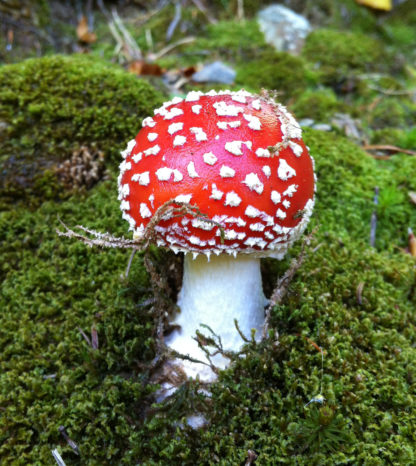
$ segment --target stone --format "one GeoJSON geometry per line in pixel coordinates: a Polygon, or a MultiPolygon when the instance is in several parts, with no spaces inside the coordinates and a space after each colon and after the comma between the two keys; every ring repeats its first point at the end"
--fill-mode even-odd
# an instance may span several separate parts
{"type": "Polygon", "coordinates": [[[212,63],[205,66],[199,71],[192,75],[192,81],[199,82],[211,82],[227,84],[231,84],[235,81],[236,74],[235,70],[219,61],[216,61],[212,63]]]}
{"type": "Polygon", "coordinates": [[[295,55],[299,55],[306,37],[312,29],[311,25],[307,19],[284,6],[273,4],[260,11],[258,15],[258,20],[259,26],[265,37],[266,42],[273,46],[276,50],[288,52],[295,55]]]}

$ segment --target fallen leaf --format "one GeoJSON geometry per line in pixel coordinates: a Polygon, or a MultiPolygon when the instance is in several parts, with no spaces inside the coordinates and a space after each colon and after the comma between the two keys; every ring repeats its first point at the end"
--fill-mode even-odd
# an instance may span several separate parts
{"type": "Polygon", "coordinates": [[[95,42],[97,38],[95,33],[89,31],[87,19],[85,16],[82,16],[80,20],[76,29],[77,37],[80,42],[87,43],[87,44],[95,42]]]}
{"type": "Polygon", "coordinates": [[[374,9],[389,11],[392,9],[392,0],[356,0],[357,3],[374,9]]]}
{"type": "Polygon", "coordinates": [[[409,192],[408,194],[411,201],[413,203],[416,205],[416,192],[409,192]]]}
{"type": "Polygon", "coordinates": [[[141,60],[138,60],[131,63],[128,68],[128,71],[137,75],[147,75],[160,76],[165,72],[159,65],[152,63],[148,63],[141,60]]]}

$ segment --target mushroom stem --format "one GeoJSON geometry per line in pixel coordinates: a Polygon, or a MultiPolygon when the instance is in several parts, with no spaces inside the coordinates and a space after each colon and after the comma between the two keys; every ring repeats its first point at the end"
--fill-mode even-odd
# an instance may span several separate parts
{"type": "MultiPolygon", "coordinates": [[[[194,339],[197,330],[208,336],[212,336],[206,328],[200,327],[201,323],[210,327],[215,334],[221,338],[223,349],[227,351],[237,351],[241,348],[243,341],[235,325],[234,319],[237,319],[240,330],[249,339],[251,334],[251,329],[256,329],[256,339],[261,339],[261,331],[264,320],[264,307],[268,303],[263,293],[260,269],[260,259],[241,254],[234,258],[224,254],[212,257],[209,261],[203,254],[194,259],[191,254],[185,254],[184,271],[182,288],[179,294],[178,303],[181,310],[176,317],[173,324],[181,327],[168,336],[166,341],[168,346],[180,353],[189,355],[193,358],[207,362],[206,356],[194,339]]],[[[198,376],[202,380],[208,381],[216,377],[208,367],[200,364],[183,361],[185,373],[190,377],[198,376]]],[[[229,363],[228,359],[219,354],[211,358],[214,365],[221,368],[226,367],[229,363]]]]}

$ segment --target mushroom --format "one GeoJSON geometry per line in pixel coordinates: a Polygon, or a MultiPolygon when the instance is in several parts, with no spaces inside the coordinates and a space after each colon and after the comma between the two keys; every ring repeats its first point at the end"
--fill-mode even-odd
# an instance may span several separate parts
{"type": "MultiPolygon", "coordinates": [[[[277,103],[265,92],[259,97],[242,90],[237,92],[224,91],[204,93],[191,90],[184,99],[176,98],[154,111],[154,117],[144,118],[141,131],[122,154],[124,159],[120,166],[119,195],[123,216],[129,223],[135,238],[140,238],[156,210],[170,200],[195,206],[207,217],[187,215],[161,220],[155,228],[157,245],[185,254],[183,282],[178,298],[179,311],[174,321],[176,329],[166,339],[168,347],[206,363],[206,356],[195,340],[196,330],[206,333],[205,323],[221,340],[225,351],[239,351],[243,342],[235,324],[236,319],[241,332],[249,337],[254,328],[259,339],[264,321],[264,309],[267,302],[263,293],[260,270],[260,257],[271,257],[282,259],[290,246],[300,237],[310,218],[314,203],[314,163],[301,137],[301,128],[285,107],[277,103]]],[[[210,367],[184,360],[183,368],[188,376],[210,381],[214,376],[210,367]]],[[[218,354],[212,360],[216,366],[225,367],[230,360],[218,354]]]]}

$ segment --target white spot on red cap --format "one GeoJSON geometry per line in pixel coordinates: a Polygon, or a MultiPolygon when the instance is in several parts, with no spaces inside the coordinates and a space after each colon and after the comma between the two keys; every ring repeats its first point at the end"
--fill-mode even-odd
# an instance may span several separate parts
{"type": "Polygon", "coordinates": [[[188,203],[189,203],[192,197],[192,194],[181,194],[175,197],[175,201],[179,202],[188,203]]]}
{"type": "Polygon", "coordinates": [[[236,93],[235,93],[231,95],[231,99],[234,101],[241,103],[246,103],[246,98],[244,94],[236,93]]]}
{"type": "Polygon", "coordinates": [[[224,178],[230,178],[235,176],[235,170],[230,167],[223,165],[220,170],[220,176],[224,178]]]}
{"type": "Polygon", "coordinates": [[[234,191],[231,191],[226,194],[226,197],[224,205],[227,206],[236,207],[240,204],[242,200],[234,191]]]}
{"type": "Polygon", "coordinates": [[[230,105],[223,101],[219,101],[214,103],[213,106],[215,109],[218,116],[238,116],[239,113],[243,113],[244,109],[241,107],[233,105],[230,105]]]}
{"type": "Polygon", "coordinates": [[[298,144],[293,141],[289,141],[289,146],[292,150],[296,157],[300,157],[302,155],[303,151],[303,150],[302,146],[298,144]]]}
{"type": "MultiPolygon", "coordinates": [[[[183,110],[176,107],[174,107],[169,111],[165,112],[164,116],[163,114],[165,120],[169,120],[174,118],[184,113],[183,110]]],[[[163,113],[161,112],[160,112],[161,114],[163,113]]]]}
{"type": "Polygon", "coordinates": [[[160,151],[160,146],[158,145],[156,145],[144,151],[145,156],[153,155],[157,155],[160,151]]]}
{"type": "Polygon", "coordinates": [[[188,175],[192,178],[200,177],[196,171],[195,166],[193,161],[189,162],[189,163],[187,167],[188,175]]]}
{"type": "Polygon", "coordinates": [[[174,148],[176,146],[180,146],[184,145],[186,141],[186,137],[181,135],[176,135],[174,139],[173,144],[174,148]]]}
{"type": "Polygon", "coordinates": [[[283,210],[279,209],[277,209],[276,213],[276,217],[280,219],[284,219],[286,218],[286,214],[283,210]]]}
{"type": "Polygon", "coordinates": [[[158,135],[158,133],[150,132],[152,133],[148,133],[147,137],[150,142],[152,142],[157,139],[158,135]]]}
{"type": "Polygon", "coordinates": [[[151,128],[155,126],[156,124],[152,117],[148,117],[144,119],[142,123],[142,127],[149,127],[151,128]]]}
{"type": "Polygon", "coordinates": [[[119,167],[120,169],[120,174],[123,175],[124,173],[132,168],[132,166],[131,162],[127,162],[123,160],[120,165],[119,167]]]}
{"type": "Polygon", "coordinates": [[[264,148],[258,148],[255,152],[258,157],[263,157],[267,158],[271,157],[270,151],[268,149],[264,148]]]}
{"type": "Polygon", "coordinates": [[[253,231],[258,231],[260,232],[264,231],[264,230],[266,226],[264,224],[260,223],[255,223],[250,225],[249,224],[249,228],[253,231]]]}
{"type": "Polygon", "coordinates": [[[176,132],[183,129],[184,124],[183,122],[179,122],[177,123],[173,123],[169,125],[168,129],[168,133],[172,135],[176,132]]]}
{"type": "Polygon", "coordinates": [[[148,207],[145,203],[141,203],[140,206],[140,214],[142,217],[143,218],[148,218],[152,216],[152,214],[148,207]]]}
{"type": "Polygon", "coordinates": [[[163,168],[159,168],[156,172],[156,177],[161,181],[168,181],[170,178],[173,172],[174,171],[170,168],[166,167],[161,167],[163,168]]]}
{"type": "Polygon", "coordinates": [[[193,105],[192,108],[192,112],[196,114],[199,114],[202,107],[202,105],[193,105]]]}
{"type": "Polygon", "coordinates": [[[186,102],[198,101],[201,95],[203,95],[204,94],[200,91],[190,91],[187,95],[185,99],[186,102]]]}
{"type": "Polygon", "coordinates": [[[130,205],[129,201],[123,200],[122,201],[120,206],[121,210],[126,211],[130,210],[130,205]]]}
{"type": "Polygon", "coordinates": [[[278,192],[274,190],[271,193],[271,199],[274,204],[277,204],[281,202],[281,194],[278,192]]]}
{"type": "Polygon", "coordinates": [[[225,149],[232,154],[237,156],[241,156],[243,153],[241,148],[242,144],[244,144],[250,149],[252,144],[251,141],[240,141],[234,140],[236,141],[232,141],[225,143],[225,149]]]}
{"type": "Polygon", "coordinates": [[[131,181],[136,181],[141,185],[145,186],[149,185],[150,181],[149,171],[146,171],[146,172],[134,174],[131,179],[133,180],[131,181]]]}
{"type": "Polygon", "coordinates": [[[174,179],[173,181],[175,182],[179,182],[183,179],[183,175],[182,174],[179,170],[175,169],[173,169],[174,179]]]}
{"type": "Polygon", "coordinates": [[[261,130],[261,124],[259,118],[250,114],[243,114],[243,116],[249,124],[248,125],[249,128],[255,130],[261,130]]]}
{"type": "Polygon", "coordinates": [[[249,189],[258,193],[258,194],[262,194],[264,187],[263,183],[259,179],[257,174],[253,173],[248,173],[250,174],[247,174],[243,183],[246,184],[249,189]]]}
{"type": "Polygon", "coordinates": [[[280,160],[279,158],[278,176],[281,180],[285,181],[293,177],[294,176],[296,176],[296,172],[293,168],[289,166],[286,160],[281,158],[280,160]]]}
{"type": "Polygon", "coordinates": [[[231,122],[224,121],[221,121],[217,122],[218,129],[227,130],[228,127],[233,128],[239,128],[237,127],[241,126],[241,121],[237,120],[233,121],[229,121],[231,122]]]}
{"type": "Polygon", "coordinates": [[[209,152],[203,154],[203,159],[206,164],[210,165],[214,165],[217,161],[218,160],[216,156],[211,152],[209,152]]]}
{"type": "Polygon", "coordinates": [[[143,153],[141,152],[138,153],[132,156],[132,158],[135,163],[138,163],[142,158],[143,153]]]}
{"type": "Polygon", "coordinates": [[[194,228],[197,228],[202,229],[207,231],[211,231],[216,225],[210,222],[209,222],[199,219],[194,218],[191,223],[194,228]]]}
{"type": "Polygon", "coordinates": [[[130,155],[136,144],[136,142],[134,138],[127,143],[127,145],[126,149],[120,152],[121,156],[125,159],[126,157],[130,155]]]}
{"type": "Polygon", "coordinates": [[[214,182],[212,185],[212,190],[210,198],[214,199],[215,200],[221,200],[222,197],[224,193],[222,191],[218,190],[216,185],[214,182]]]}
{"type": "Polygon", "coordinates": [[[270,166],[266,165],[262,167],[262,170],[266,177],[270,177],[271,175],[271,170],[270,166]]]}
{"type": "Polygon", "coordinates": [[[261,108],[260,100],[258,99],[256,99],[252,101],[252,107],[256,110],[260,110],[261,108]]]}
{"type": "Polygon", "coordinates": [[[190,130],[195,136],[195,139],[199,142],[208,140],[206,133],[204,132],[202,128],[198,127],[191,127],[190,130]]]}
{"type": "Polygon", "coordinates": [[[289,186],[288,187],[283,193],[283,197],[284,196],[292,197],[294,193],[296,193],[299,185],[293,184],[289,186]]]}
{"type": "Polygon", "coordinates": [[[289,200],[285,199],[282,203],[285,208],[287,209],[289,208],[291,204],[289,200]]]}

